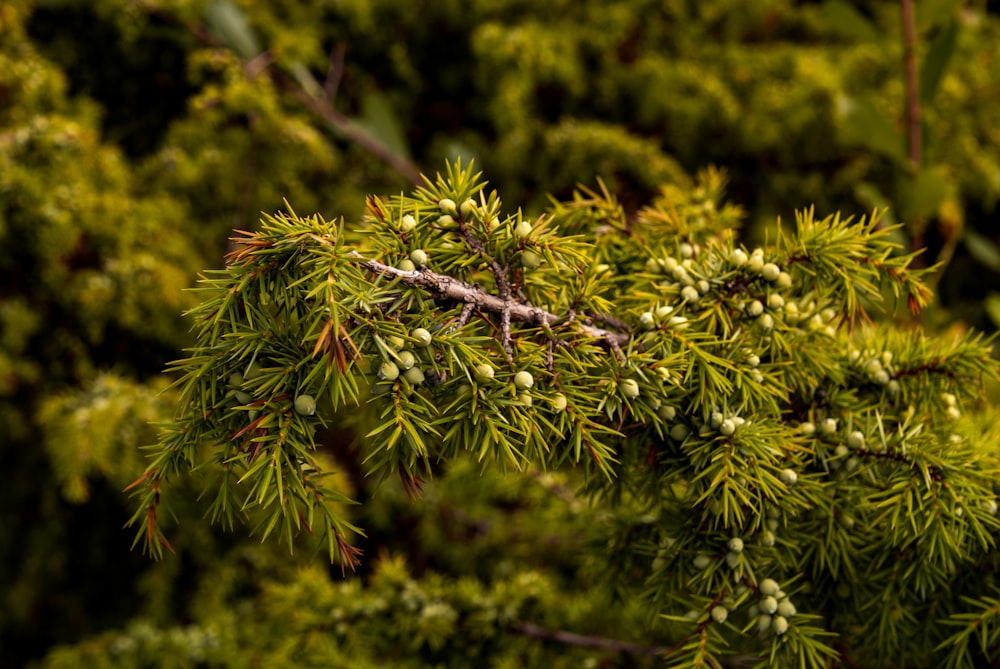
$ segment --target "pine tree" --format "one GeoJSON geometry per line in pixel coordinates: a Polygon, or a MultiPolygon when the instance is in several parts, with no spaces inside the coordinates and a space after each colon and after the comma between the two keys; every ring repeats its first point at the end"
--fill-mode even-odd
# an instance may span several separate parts
{"type": "Polygon", "coordinates": [[[534,220],[507,209],[472,168],[455,164],[408,196],[368,198],[365,219],[355,225],[289,212],[265,217],[258,231],[241,233],[224,269],[204,273],[193,311],[197,344],[172,366],[181,400],[174,421],[164,426],[145,474],[134,483],[136,540],[157,557],[171,546],[159,525],[176,483],[189,469],[202,469],[211,518],[227,526],[250,519],[261,537],[279,536],[291,549],[303,532],[320,537],[330,557],[346,569],[360,561],[342,491],[324,482],[330,466],[317,449],[314,433],[348,410],[368,423],[363,462],[373,477],[397,476],[418,505],[421,484],[469,453],[485,467],[517,472],[576,470],[582,483],[577,493],[602,525],[609,582],[670,626],[671,642],[657,649],[669,666],[717,666],[738,660],[765,666],[971,666],[997,653],[996,531],[997,432],[984,405],[983,378],[997,373],[988,341],[971,334],[930,336],[894,304],[916,315],[932,296],[878,215],[855,219],[801,212],[792,229],[775,226],[772,245],[750,249],[735,234],[743,212],[724,202],[724,174],[705,170],[693,184],[664,187],[652,204],[630,214],[606,188],[581,189],[534,220]]]}

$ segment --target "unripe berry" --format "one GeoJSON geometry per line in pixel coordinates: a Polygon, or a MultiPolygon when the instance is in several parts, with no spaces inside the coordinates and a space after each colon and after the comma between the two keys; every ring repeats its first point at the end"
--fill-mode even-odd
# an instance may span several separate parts
{"type": "Polygon", "coordinates": [[[751,354],[746,360],[747,364],[751,367],[755,368],[759,366],[760,362],[760,358],[755,354],[751,354]]]}
{"type": "Polygon", "coordinates": [[[676,415],[676,409],[671,406],[663,405],[657,410],[657,414],[661,419],[666,420],[672,420],[676,415]]]}
{"type": "Polygon", "coordinates": [[[792,280],[789,274],[785,272],[780,272],[776,280],[776,286],[781,289],[785,289],[790,288],[792,284],[792,280]]]}
{"type": "Polygon", "coordinates": [[[645,312],[640,316],[639,323],[640,327],[645,330],[652,330],[655,326],[655,320],[654,315],[650,312],[645,312]]]}
{"type": "Polygon", "coordinates": [[[982,504],[983,508],[987,510],[991,515],[996,515],[998,510],[998,505],[996,501],[992,499],[986,499],[982,504]]]}
{"type": "MultiPolygon", "coordinates": [[[[772,530],[764,530],[762,537],[762,544],[767,547],[772,547],[775,545],[776,537],[772,530]]],[[[777,524],[777,521],[774,522],[777,524]]]]}
{"type": "Polygon", "coordinates": [[[443,213],[448,214],[453,216],[457,215],[458,211],[456,205],[454,201],[448,198],[444,198],[438,201],[438,207],[443,213]]]}
{"type": "Polygon", "coordinates": [[[781,635],[788,631],[789,624],[786,618],[779,615],[780,616],[775,616],[772,620],[771,626],[776,635],[781,635]]]}
{"type": "Polygon", "coordinates": [[[710,427],[714,429],[718,429],[724,419],[724,415],[720,412],[716,411],[711,413],[709,420],[710,427]]]}
{"type": "Polygon", "coordinates": [[[711,615],[714,620],[718,623],[724,623],[728,616],[728,610],[725,606],[717,605],[711,611],[711,615]]]}
{"type": "Polygon", "coordinates": [[[692,286],[685,286],[681,292],[681,296],[685,301],[692,302],[696,302],[700,299],[700,295],[697,290],[697,289],[692,286]]]}
{"type": "Polygon", "coordinates": [[[779,591],[780,587],[778,583],[773,579],[770,578],[766,578],[759,582],[758,587],[761,594],[767,596],[772,596],[779,591]]]}
{"type": "Polygon", "coordinates": [[[244,405],[248,404],[254,400],[251,395],[243,391],[238,391],[234,394],[237,400],[240,404],[244,405]]]}
{"type": "Polygon", "coordinates": [[[732,537],[728,542],[728,548],[732,551],[737,553],[741,552],[744,548],[744,544],[743,540],[739,537],[732,537]]]}
{"type": "Polygon", "coordinates": [[[452,226],[455,224],[455,220],[452,216],[448,214],[444,214],[439,217],[437,221],[440,227],[447,228],[452,226]]]}
{"type": "Polygon", "coordinates": [[[764,265],[764,262],[762,256],[756,254],[756,251],[751,257],[747,265],[747,268],[750,272],[755,274],[761,272],[764,265]]]}
{"type": "Polygon", "coordinates": [[[515,228],[515,236],[519,239],[525,239],[531,234],[532,230],[532,225],[526,220],[521,220],[515,228]]]}
{"type": "Polygon", "coordinates": [[[640,389],[638,383],[632,379],[623,379],[620,385],[622,394],[628,399],[634,399],[638,397],[640,393],[640,389]]]}
{"type": "Polygon", "coordinates": [[[770,614],[774,614],[777,609],[778,603],[775,597],[770,595],[762,598],[758,605],[759,610],[764,613],[770,614]]]}
{"type": "Polygon", "coordinates": [[[769,314],[763,314],[760,318],[759,323],[764,329],[768,330],[773,329],[774,323],[773,317],[769,314]]]}
{"type": "Polygon", "coordinates": [[[229,375],[228,382],[231,387],[238,388],[242,387],[244,382],[244,378],[242,374],[236,372],[229,375]]]}
{"type": "Polygon", "coordinates": [[[419,367],[413,366],[406,370],[403,374],[404,379],[411,385],[419,385],[425,381],[425,375],[419,367]]]}
{"type": "Polygon", "coordinates": [[[665,319],[673,312],[673,307],[668,305],[664,305],[656,309],[656,317],[661,320],[665,319]]]}
{"type": "Polygon", "coordinates": [[[748,262],[748,257],[746,253],[741,249],[734,249],[729,258],[729,262],[735,266],[740,267],[744,265],[748,262]]]}
{"type": "Polygon", "coordinates": [[[689,258],[693,257],[694,253],[694,248],[690,243],[684,242],[679,245],[679,249],[681,256],[685,258],[689,258]]]}
{"type": "Polygon", "coordinates": [[[707,568],[711,565],[712,561],[710,557],[706,555],[698,555],[693,559],[692,563],[694,567],[700,570],[703,570],[707,568]]]}
{"type": "Polygon", "coordinates": [[[807,436],[811,436],[815,434],[816,430],[815,425],[811,422],[802,422],[798,427],[798,431],[803,434],[807,436]]]}
{"type": "Polygon", "coordinates": [[[409,370],[416,364],[416,356],[411,351],[401,351],[398,355],[399,364],[401,365],[404,370],[409,370]]]}
{"type": "Polygon", "coordinates": [[[773,293],[768,296],[768,307],[775,310],[780,309],[784,306],[785,302],[783,298],[779,293],[773,293]]]}
{"type": "Polygon", "coordinates": [[[391,361],[384,361],[380,366],[378,370],[378,376],[381,380],[389,382],[395,381],[399,375],[399,370],[397,365],[391,361]]]}
{"type": "Polygon", "coordinates": [[[559,413],[565,410],[567,406],[567,401],[566,397],[562,394],[558,394],[553,397],[551,401],[553,410],[558,413],[559,413]]]}
{"type": "Polygon", "coordinates": [[[517,389],[522,391],[530,389],[533,385],[533,377],[528,371],[518,371],[514,377],[514,384],[517,389]]]}
{"type": "Polygon", "coordinates": [[[655,258],[650,258],[646,260],[644,269],[647,273],[652,274],[659,274],[661,267],[655,258]]]}
{"type": "Polygon", "coordinates": [[[403,271],[409,272],[415,270],[416,268],[415,264],[408,258],[405,258],[398,263],[397,268],[403,271]]]}
{"type": "Polygon", "coordinates": [[[680,330],[688,328],[688,319],[684,317],[680,316],[674,316],[669,319],[667,325],[675,329],[680,330]]]}
{"type": "Polygon", "coordinates": [[[783,482],[787,485],[794,485],[797,481],[797,473],[793,470],[789,468],[785,468],[780,473],[780,477],[783,482]]]}
{"type": "Polygon", "coordinates": [[[752,317],[757,317],[761,315],[764,311],[764,307],[762,303],[758,300],[754,300],[746,306],[746,310],[748,315],[752,317]]]}
{"type": "Polygon", "coordinates": [[[774,281],[778,279],[781,271],[777,265],[773,263],[768,263],[762,266],[762,275],[765,280],[770,281],[774,281]]]}
{"type": "Polygon", "coordinates": [[[413,215],[408,214],[404,215],[400,221],[399,226],[400,230],[404,232],[409,232],[413,230],[416,226],[416,220],[413,215]]]}
{"type": "Polygon", "coordinates": [[[494,377],[495,371],[493,367],[484,363],[477,366],[474,371],[474,376],[477,382],[484,384],[490,382],[494,377]]]}
{"type": "Polygon", "coordinates": [[[678,441],[682,441],[687,438],[689,434],[689,430],[685,425],[681,424],[677,424],[671,429],[669,435],[673,440],[678,441]]]}
{"type": "Polygon", "coordinates": [[[797,612],[795,606],[790,600],[786,598],[779,602],[777,610],[778,614],[786,618],[793,616],[797,612]]]}
{"type": "Polygon", "coordinates": [[[410,254],[410,258],[413,263],[418,267],[422,267],[426,265],[428,258],[426,252],[421,249],[414,249],[410,254]]]}
{"type": "Polygon", "coordinates": [[[405,345],[405,340],[401,337],[394,335],[388,337],[388,343],[394,350],[399,351],[403,349],[405,345]]]}
{"type": "Polygon", "coordinates": [[[837,423],[836,419],[832,418],[826,418],[820,425],[820,430],[823,434],[830,435],[836,433],[837,429],[837,423]]]}
{"type": "Polygon", "coordinates": [[[415,328],[410,334],[412,338],[416,340],[417,346],[426,347],[430,345],[432,341],[432,336],[430,332],[423,328],[415,328]]]}
{"type": "Polygon", "coordinates": [[[472,199],[467,199],[462,202],[460,208],[460,212],[463,217],[467,217],[476,210],[476,202],[472,199]]]}
{"type": "Polygon", "coordinates": [[[316,409],[316,403],[313,397],[307,394],[303,394],[296,397],[294,401],[294,410],[299,414],[305,416],[310,416],[314,414],[316,409]]]}
{"type": "Polygon", "coordinates": [[[769,630],[772,624],[772,619],[771,615],[767,614],[761,614],[758,619],[757,625],[759,633],[763,633],[769,630]]]}
{"type": "Polygon", "coordinates": [[[845,445],[839,444],[834,450],[834,455],[837,457],[843,457],[847,456],[850,451],[845,445]]]}
{"type": "Polygon", "coordinates": [[[736,431],[736,427],[734,423],[731,419],[726,419],[721,423],[719,427],[719,431],[722,435],[727,436],[731,436],[736,431]]]}
{"type": "Polygon", "coordinates": [[[727,565],[732,569],[736,569],[740,563],[740,553],[730,551],[727,552],[725,557],[727,565]]]}
{"type": "Polygon", "coordinates": [[[530,269],[535,269],[541,266],[543,259],[541,256],[534,252],[526,249],[521,255],[521,263],[523,267],[530,269]]]}

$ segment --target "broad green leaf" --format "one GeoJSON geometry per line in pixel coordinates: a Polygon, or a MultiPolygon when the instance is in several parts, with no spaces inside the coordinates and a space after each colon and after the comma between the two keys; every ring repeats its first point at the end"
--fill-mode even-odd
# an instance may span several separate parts
{"type": "Polygon", "coordinates": [[[921,104],[928,105],[933,99],[945,72],[948,64],[954,52],[958,33],[958,23],[955,19],[942,28],[931,42],[920,68],[919,79],[919,89],[921,104]]]}
{"type": "Polygon", "coordinates": [[[899,189],[899,210],[903,218],[910,221],[928,218],[934,215],[940,206],[954,191],[954,185],[951,178],[945,169],[940,166],[933,166],[922,169],[911,178],[907,178],[901,185],[899,189]]]}
{"type": "Polygon", "coordinates": [[[840,127],[841,138],[844,143],[863,147],[877,154],[894,159],[902,164],[906,162],[903,141],[892,120],[879,111],[871,101],[865,98],[853,98],[843,94],[838,101],[838,110],[841,122],[840,127]]]}
{"type": "Polygon", "coordinates": [[[355,124],[361,128],[394,154],[406,158],[410,158],[410,153],[406,137],[398,117],[384,96],[377,91],[366,95],[362,102],[361,117],[354,119],[355,124]]]}
{"type": "Polygon", "coordinates": [[[263,50],[242,9],[229,0],[216,0],[206,7],[205,14],[206,22],[213,33],[226,45],[235,51],[241,58],[249,60],[260,54],[263,50]]]}
{"type": "Polygon", "coordinates": [[[971,255],[980,263],[993,271],[1000,271],[1000,247],[993,241],[987,237],[972,230],[966,229],[964,239],[966,247],[971,255]]]}
{"type": "Polygon", "coordinates": [[[872,21],[858,10],[851,4],[842,0],[828,0],[823,5],[822,9],[826,24],[832,33],[840,37],[857,41],[865,41],[874,42],[880,39],[879,31],[872,21]]]}

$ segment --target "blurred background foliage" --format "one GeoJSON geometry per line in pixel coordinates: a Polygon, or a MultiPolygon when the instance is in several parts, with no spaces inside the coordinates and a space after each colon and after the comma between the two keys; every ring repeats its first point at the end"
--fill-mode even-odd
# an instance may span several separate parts
{"type": "Polygon", "coordinates": [[[654,196],[661,184],[689,187],[689,174],[712,164],[728,170],[730,200],[747,211],[746,238],[763,240],[764,226],[806,207],[860,215],[885,206],[904,225],[901,244],[927,244],[926,263],[942,262],[929,322],[994,330],[1000,323],[1000,231],[996,225],[1000,178],[1000,15],[984,1],[916,0],[916,48],[921,102],[919,161],[907,141],[902,24],[899,1],[581,0],[315,0],[8,0],[0,6],[0,445],[5,477],[0,493],[0,650],[5,666],[346,666],[498,666],[637,666],[643,653],[551,643],[517,621],[622,639],[670,637],[631,603],[590,588],[602,566],[586,556],[587,541],[601,541],[594,518],[554,475],[480,478],[479,466],[458,462],[429,485],[419,503],[409,503],[393,483],[374,490],[356,462],[349,428],[325,436],[344,489],[366,503],[355,512],[368,532],[364,573],[348,579],[319,565],[308,545],[294,555],[205,525],[198,500],[177,496],[171,507],[184,528],[176,555],[157,565],[129,550],[127,485],[143,468],[141,445],[154,441],[152,423],[171,417],[172,397],[158,373],[190,340],[182,314],[199,269],[220,266],[229,235],[290,202],[298,212],[358,218],[367,193],[396,193],[453,157],[473,158],[506,200],[534,211],[601,176],[630,212],[654,196]]]}

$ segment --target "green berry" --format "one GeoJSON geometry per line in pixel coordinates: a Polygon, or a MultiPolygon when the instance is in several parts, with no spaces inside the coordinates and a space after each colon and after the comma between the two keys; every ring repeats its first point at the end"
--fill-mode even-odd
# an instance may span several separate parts
{"type": "Polygon", "coordinates": [[[455,224],[455,220],[452,216],[448,214],[444,214],[439,217],[437,222],[440,227],[445,228],[449,228],[455,224]]]}
{"type": "Polygon", "coordinates": [[[734,249],[729,258],[729,262],[735,266],[740,267],[744,265],[748,262],[748,257],[746,253],[741,249],[734,249]]]}
{"type": "Polygon", "coordinates": [[[634,399],[638,397],[640,393],[639,385],[634,379],[625,379],[621,382],[620,386],[622,394],[628,399],[634,399]]]}
{"type": "Polygon", "coordinates": [[[517,389],[523,391],[530,389],[533,385],[534,380],[532,375],[526,371],[518,371],[514,377],[514,384],[517,389]]]}
{"type": "Polygon", "coordinates": [[[458,214],[456,203],[452,200],[448,198],[444,198],[438,201],[438,207],[443,213],[448,214],[454,216],[458,214]]]}
{"type": "Polygon", "coordinates": [[[426,252],[421,249],[414,249],[410,254],[410,259],[416,267],[421,267],[426,266],[428,258],[426,252]]]}
{"type": "Polygon", "coordinates": [[[759,603],[758,607],[762,613],[773,614],[777,611],[778,602],[774,596],[769,595],[762,598],[759,603]]]}
{"type": "Polygon", "coordinates": [[[760,317],[759,323],[763,329],[768,330],[773,329],[774,323],[773,317],[769,314],[765,314],[760,317]]]}
{"type": "Polygon", "coordinates": [[[644,269],[647,273],[652,274],[656,274],[660,273],[661,267],[659,263],[654,258],[650,258],[646,260],[644,269]]]}
{"type": "Polygon", "coordinates": [[[316,409],[316,403],[314,398],[311,395],[303,394],[296,397],[294,401],[294,410],[299,414],[305,416],[310,416],[314,414],[316,409]]]}
{"type": "Polygon", "coordinates": [[[847,443],[851,448],[856,449],[860,449],[864,447],[865,443],[865,437],[863,433],[859,431],[854,431],[848,436],[847,443]]]}
{"type": "Polygon", "coordinates": [[[771,530],[766,530],[763,532],[762,541],[763,545],[767,547],[771,547],[775,545],[776,538],[774,532],[771,530]]]}
{"type": "Polygon", "coordinates": [[[761,614],[758,619],[757,625],[759,633],[763,633],[769,630],[772,624],[772,619],[771,615],[767,614],[761,614]]]}
{"type": "Polygon", "coordinates": [[[773,281],[777,280],[781,272],[780,268],[775,263],[768,263],[763,266],[761,271],[764,279],[768,281],[773,281]]]}
{"type": "Polygon", "coordinates": [[[393,335],[393,336],[388,337],[388,342],[394,350],[399,351],[403,349],[405,345],[405,340],[401,337],[393,335]]]}
{"type": "Polygon", "coordinates": [[[779,591],[780,587],[778,583],[773,579],[770,578],[766,578],[759,582],[758,587],[761,594],[767,596],[772,596],[779,591]]]}
{"type": "Polygon", "coordinates": [[[244,378],[248,381],[258,377],[262,369],[262,366],[256,360],[250,364],[245,373],[244,378]]]}
{"type": "Polygon", "coordinates": [[[837,432],[837,423],[836,419],[832,418],[826,418],[820,425],[820,431],[824,434],[829,435],[833,434],[837,432]]]}
{"type": "Polygon", "coordinates": [[[760,362],[760,358],[755,354],[751,354],[746,361],[749,366],[755,368],[759,366],[760,362]]]}
{"type": "Polygon", "coordinates": [[[768,308],[775,310],[781,309],[785,303],[784,299],[779,293],[773,293],[768,296],[768,308]]]}
{"type": "Polygon", "coordinates": [[[526,220],[521,220],[515,228],[515,236],[519,239],[525,239],[530,235],[532,231],[532,227],[531,223],[526,220]]]}
{"type": "Polygon", "coordinates": [[[794,485],[797,481],[797,473],[793,470],[789,468],[785,468],[780,473],[780,477],[783,482],[787,485],[794,485]]]}
{"type": "Polygon", "coordinates": [[[656,309],[656,318],[662,320],[667,318],[673,311],[673,307],[668,305],[664,305],[656,309]]]}
{"type": "Polygon", "coordinates": [[[489,382],[494,378],[495,372],[494,368],[488,364],[483,363],[477,366],[474,371],[474,376],[477,382],[484,384],[489,382]]]}
{"type": "Polygon", "coordinates": [[[734,537],[729,540],[728,545],[728,549],[736,553],[742,552],[744,548],[744,544],[743,540],[739,537],[734,537]]]}
{"type": "Polygon", "coordinates": [[[776,635],[781,635],[788,631],[789,624],[786,618],[780,615],[774,617],[772,621],[771,626],[776,635]]]}
{"type": "Polygon", "coordinates": [[[463,217],[467,217],[475,211],[477,207],[476,202],[471,198],[463,201],[460,207],[460,212],[463,217]]]}
{"type": "Polygon", "coordinates": [[[397,268],[403,271],[410,272],[415,270],[416,268],[415,264],[408,258],[405,258],[398,263],[397,268]]]}
{"type": "Polygon", "coordinates": [[[381,380],[389,382],[395,381],[399,375],[399,368],[393,361],[384,361],[380,366],[378,372],[378,376],[381,380]]]}
{"type": "Polygon", "coordinates": [[[233,372],[229,377],[228,382],[231,387],[238,388],[242,387],[244,380],[244,376],[237,372],[233,372]]]}
{"type": "Polygon", "coordinates": [[[698,555],[693,559],[692,564],[696,569],[703,570],[707,568],[711,565],[712,561],[710,557],[706,555],[698,555]]]}
{"type": "Polygon", "coordinates": [[[645,330],[652,330],[655,326],[655,320],[654,316],[652,312],[645,312],[640,315],[639,323],[640,327],[645,330]]]}
{"type": "Polygon", "coordinates": [[[432,336],[430,332],[423,328],[415,328],[410,332],[411,337],[416,340],[417,347],[426,347],[430,345],[432,341],[432,336]]]}
{"type": "Polygon", "coordinates": [[[559,413],[565,410],[567,406],[567,401],[566,397],[562,394],[557,394],[551,399],[552,407],[555,412],[559,413]]]}
{"type": "Polygon", "coordinates": [[[725,607],[720,605],[716,605],[711,611],[711,615],[713,619],[718,623],[724,623],[728,616],[729,610],[725,607]]]}
{"type": "Polygon", "coordinates": [[[696,288],[692,286],[685,286],[681,292],[681,296],[685,301],[690,302],[696,302],[700,299],[700,295],[696,288]]]}
{"type": "Polygon", "coordinates": [[[804,422],[798,425],[798,431],[807,436],[811,436],[815,434],[816,430],[815,425],[811,422],[804,422]]]}
{"type": "Polygon", "coordinates": [[[401,231],[405,232],[409,232],[413,230],[416,226],[416,220],[413,215],[408,214],[403,216],[400,222],[399,226],[401,231]]]}
{"type": "Polygon", "coordinates": [[[530,393],[526,392],[523,392],[518,395],[518,400],[522,406],[529,407],[533,406],[533,399],[530,393]]]}
{"type": "Polygon", "coordinates": [[[541,266],[544,258],[531,250],[525,250],[521,255],[521,262],[522,266],[528,269],[535,269],[541,266]]]}
{"type": "Polygon", "coordinates": [[[747,267],[749,271],[756,274],[762,271],[764,264],[763,259],[761,255],[757,255],[756,250],[749,260],[747,267]]]}
{"type": "Polygon", "coordinates": [[[730,551],[726,553],[725,559],[727,564],[731,569],[735,569],[739,567],[740,563],[740,553],[730,551]]]}
{"type": "Polygon", "coordinates": [[[776,286],[781,289],[786,289],[791,287],[792,283],[791,277],[788,273],[784,272],[780,272],[776,280],[776,286]]]}
{"type": "Polygon", "coordinates": [[[409,370],[416,364],[416,356],[411,351],[401,351],[398,355],[398,361],[403,370],[409,370]]]}
{"type": "Polygon", "coordinates": [[[746,308],[747,314],[752,317],[757,317],[761,315],[764,311],[764,307],[762,303],[758,300],[753,300],[746,308]]]}
{"type": "Polygon", "coordinates": [[[657,414],[661,419],[666,420],[672,420],[676,415],[676,409],[671,406],[663,405],[657,410],[657,414]]]}
{"type": "Polygon", "coordinates": [[[730,419],[725,419],[720,425],[718,429],[721,434],[725,436],[731,436],[736,431],[736,427],[734,422],[730,419]]]}
{"type": "Polygon", "coordinates": [[[240,404],[244,405],[248,404],[254,400],[251,395],[243,391],[238,391],[234,394],[237,400],[240,404]]]}
{"type": "Polygon", "coordinates": [[[689,430],[684,424],[678,424],[673,426],[670,431],[669,435],[673,440],[678,441],[682,441],[687,438],[689,434],[689,430]]]}
{"type": "Polygon", "coordinates": [[[786,618],[790,617],[796,614],[796,609],[793,603],[787,598],[786,598],[779,602],[777,609],[778,614],[786,618]]]}
{"type": "Polygon", "coordinates": [[[421,369],[416,366],[414,366],[407,369],[403,374],[404,379],[412,386],[419,385],[424,382],[425,376],[421,369]]]}

